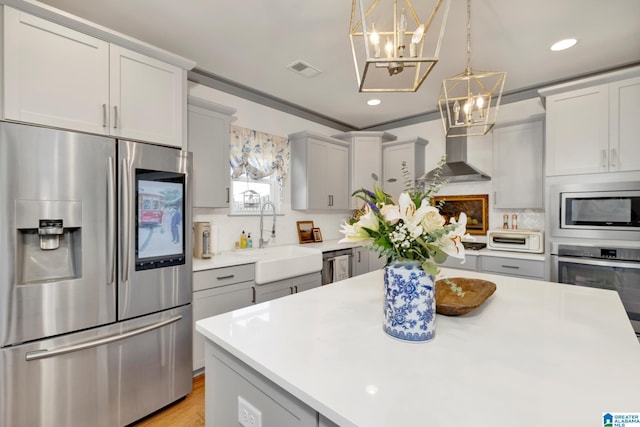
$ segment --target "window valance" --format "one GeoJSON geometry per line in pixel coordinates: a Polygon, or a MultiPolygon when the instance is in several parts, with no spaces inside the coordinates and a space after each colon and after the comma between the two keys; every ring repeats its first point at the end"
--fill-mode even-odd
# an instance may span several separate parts
{"type": "Polygon", "coordinates": [[[290,150],[288,138],[231,125],[230,130],[231,139],[230,144],[230,162],[233,180],[244,175],[257,180],[273,175],[281,187],[288,174],[290,157],[290,150]]]}

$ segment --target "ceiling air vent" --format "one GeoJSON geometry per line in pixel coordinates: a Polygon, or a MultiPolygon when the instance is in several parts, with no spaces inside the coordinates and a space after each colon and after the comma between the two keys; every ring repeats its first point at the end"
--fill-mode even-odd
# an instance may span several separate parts
{"type": "Polygon", "coordinates": [[[320,70],[305,62],[300,60],[298,60],[286,66],[291,70],[308,78],[314,77],[322,72],[320,70]]]}

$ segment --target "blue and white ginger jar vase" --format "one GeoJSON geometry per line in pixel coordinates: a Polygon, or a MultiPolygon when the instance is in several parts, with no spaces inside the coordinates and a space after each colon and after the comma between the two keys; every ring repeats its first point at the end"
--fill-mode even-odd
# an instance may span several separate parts
{"type": "Polygon", "coordinates": [[[422,269],[419,262],[405,261],[397,261],[384,267],[384,318],[383,329],[389,335],[400,340],[416,342],[424,342],[435,338],[436,305],[435,296],[435,278],[422,269]]]}

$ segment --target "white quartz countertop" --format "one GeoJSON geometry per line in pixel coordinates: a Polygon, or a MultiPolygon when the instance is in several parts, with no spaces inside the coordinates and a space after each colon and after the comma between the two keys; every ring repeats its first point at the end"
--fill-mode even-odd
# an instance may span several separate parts
{"type": "Polygon", "coordinates": [[[198,321],[197,331],[340,426],[382,427],[395,426],[540,426],[545,425],[600,426],[603,412],[640,412],[640,347],[617,294],[612,291],[442,268],[442,276],[479,278],[496,282],[497,290],[480,308],[464,316],[452,317],[437,315],[436,339],[426,343],[407,343],[390,338],[382,330],[383,271],[379,270],[319,288],[198,321]]]}
{"type": "MultiPolygon", "coordinates": [[[[254,263],[260,260],[261,256],[258,251],[253,250],[257,248],[245,249],[226,251],[214,255],[208,259],[193,259],[193,271],[199,271],[245,264],[254,263]]],[[[299,245],[304,247],[317,249],[324,252],[363,246],[361,242],[355,243],[338,243],[338,240],[333,240],[329,241],[299,245]]]]}
{"type": "MultiPolygon", "coordinates": [[[[193,259],[193,271],[199,271],[245,264],[254,263],[260,259],[260,255],[257,254],[252,256],[252,249],[241,249],[237,250],[225,251],[215,255],[208,259],[193,259]]],[[[490,250],[485,248],[480,250],[465,250],[466,256],[492,256],[521,259],[538,260],[542,261],[546,258],[544,254],[540,254],[490,250]]],[[[363,242],[338,243],[338,240],[331,240],[322,242],[305,244],[300,246],[317,249],[323,252],[334,251],[344,249],[348,249],[362,246],[363,242]]]]}

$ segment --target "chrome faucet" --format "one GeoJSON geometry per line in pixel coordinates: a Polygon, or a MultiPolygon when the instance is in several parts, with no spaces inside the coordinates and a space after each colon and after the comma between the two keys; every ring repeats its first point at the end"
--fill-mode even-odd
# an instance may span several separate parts
{"type": "Polygon", "coordinates": [[[271,238],[275,238],[276,236],[275,229],[276,231],[276,215],[275,206],[272,202],[268,201],[263,203],[261,208],[260,215],[260,229],[259,248],[263,248],[265,244],[267,244],[271,239],[264,240],[263,237],[263,219],[265,207],[269,204],[272,208],[273,214],[273,220],[271,232],[271,238]]]}

